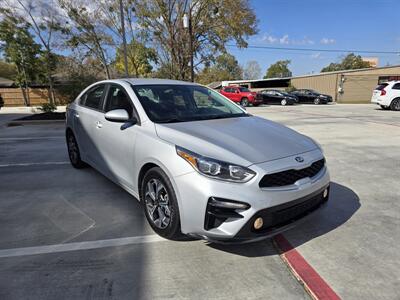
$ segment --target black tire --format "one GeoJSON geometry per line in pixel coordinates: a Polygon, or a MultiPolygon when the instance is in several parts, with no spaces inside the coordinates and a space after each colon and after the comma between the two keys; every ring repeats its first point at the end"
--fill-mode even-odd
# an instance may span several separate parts
{"type": "Polygon", "coordinates": [[[245,97],[241,99],[240,104],[241,106],[246,107],[250,104],[249,103],[248,98],[245,97]]]}
{"type": "Polygon", "coordinates": [[[81,159],[80,152],[78,144],[74,135],[71,131],[68,131],[66,135],[68,152],[69,158],[72,166],[77,169],[81,169],[87,167],[87,164],[83,161],[81,159]]]}
{"type": "Polygon", "coordinates": [[[150,225],[157,234],[167,239],[176,240],[182,237],[183,235],[180,228],[180,219],[178,203],[176,197],[173,187],[167,175],[158,167],[152,168],[145,174],[141,183],[140,198],[146,218],[150,225]],[[151,197],[151,188],[155,192],[157,188],[157,181],[163,185],[161,189],[151,197]],[[152,210],[153,211],[152,216],[150,215],[152,210]]]}
{"type": "Polygon", "coordinates": [[[400,98],[395,98],[397,99],[392,100],[390,107],[391,110],[396,111],[400,111],[400,98]]]}
{"type": "Polygon", "coordinates": [[[319,98],[315,98],[314,100],[314,104],[317,105],[319,105],[321,102],[319,98]]]}

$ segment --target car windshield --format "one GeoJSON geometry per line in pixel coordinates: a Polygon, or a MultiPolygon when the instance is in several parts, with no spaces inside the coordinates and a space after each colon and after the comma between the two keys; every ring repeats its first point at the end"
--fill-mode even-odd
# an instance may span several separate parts
{"type": "Polygon", "coordinates": [[[225,118],[244,117],[249,115],[241,109],[235,104],[218,93],[212,90],[202,86],[190,85],[131,85],[148,116],[154,123],[169,123],[193,121],[225,118]]]}
{"type": "Polygon", "coordinates": [[[244,87],[239,87],[239,90],[242,92],[250,92],[250,90],[248,88],[244,87]]]}

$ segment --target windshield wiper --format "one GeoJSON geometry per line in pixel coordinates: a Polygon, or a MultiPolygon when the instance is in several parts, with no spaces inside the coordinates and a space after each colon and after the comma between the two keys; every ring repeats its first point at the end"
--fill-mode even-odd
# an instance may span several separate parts
{"type": "Polygon", "coordinates": [[[222,115],[208,116],[208,119],[215,119],[232,118],[248,116],[247,114],[224,114],[226,115],[222,115]]]}
{"type": "Polygon", "coordinates": [[[188,121],[183,119],[177,118],[172,118],[168,119],[158,120],[157,123],[172,123],[184,122],[188,121]]]}

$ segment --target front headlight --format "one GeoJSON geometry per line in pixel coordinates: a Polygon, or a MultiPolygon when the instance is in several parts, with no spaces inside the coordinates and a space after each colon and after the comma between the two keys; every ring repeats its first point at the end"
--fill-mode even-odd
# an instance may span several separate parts
{"type": "Polygon", "coordinates": [[[184,159],[197,171],[201,174],[211,178],[228,181],[242,183],[246,182],[253,178],[256,174],[255,172],[245,167],[225,162],[202,156],[186,149],[176,146],[176,151],[178,155],[184,159]]]}

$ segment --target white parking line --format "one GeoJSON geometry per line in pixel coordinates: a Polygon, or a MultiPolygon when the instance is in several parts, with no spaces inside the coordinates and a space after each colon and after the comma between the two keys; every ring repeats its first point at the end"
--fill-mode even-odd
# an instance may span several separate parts
{"type": "Polygon", "coordinates": [[[65,137],[61,136],[47,136],[45,137],[10,137],[0,138],[0,141],[8,141],[19,140],[28,140],[45,139],[65,139],[65,137]]]}
{"type": "Polygon", "coordinates": [[[0,168],[3,167],[23,167],[30,166],[47,165],[61,165],[70,164],[70,162],[68,161],[61,161],[59,162],[47,162],[29,163],[18,163],[4,164],[0,164],[0,168]]]}
{"type": "Polygon", "coordinates": [[[121,238],[102,240],[93,241],[77,242],[71,243],[40,246],[19,248],[9,249],[0,250],[0,258],[14,257],[23,256],[43,254],[48,254],[60,252],[78,251],[111,247],[139,244],[167,241],[167,240],[157,235],[146,235],[144,236],[140,236],[121,238]]]}

